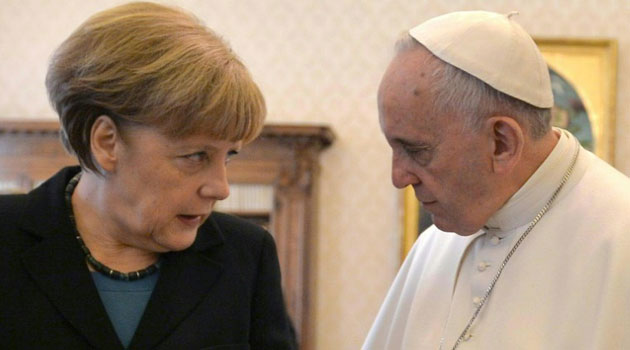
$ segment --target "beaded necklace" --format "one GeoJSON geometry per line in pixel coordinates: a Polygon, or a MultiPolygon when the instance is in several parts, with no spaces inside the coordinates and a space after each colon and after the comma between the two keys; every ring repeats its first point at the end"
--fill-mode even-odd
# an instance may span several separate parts
{"type": "Polygon", "coordinates": [[[78,183],[82,173],[79,172],[70,180],[65,190],[65,201],[69,211],[69,217],[71,221],[77,241],[85,255],[87,263],[96,271],[114,280],[131,281],[139,280],[156,272],[159,267],[157,262],[144,269],[127,273],[124,273],[110,268],[95,259],[85,244],[78,231],[76,224],[71,199],[73,193],[78,183]]]}

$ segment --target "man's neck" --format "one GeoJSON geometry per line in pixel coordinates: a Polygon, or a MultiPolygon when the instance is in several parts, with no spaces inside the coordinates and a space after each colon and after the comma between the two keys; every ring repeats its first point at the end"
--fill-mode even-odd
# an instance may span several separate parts
{"type": "Polygon", "coordinates": [[[534,140],[528,137],[523,152],[522,159],[517,169],[515,169],[515,174],[510,196],[517,192],[538,169],[551,153],[559,141],[560,135],[557,131],[552,129],[540,139],[534,140]]]}

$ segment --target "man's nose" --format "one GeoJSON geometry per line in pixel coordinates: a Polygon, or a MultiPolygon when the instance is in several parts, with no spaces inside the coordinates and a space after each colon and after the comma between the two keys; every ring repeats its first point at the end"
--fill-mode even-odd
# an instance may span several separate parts
{"type": "Polygon", "coordinates": [[[402,189],[410,185],[414,185],[420,182],[419,178],[412,172],[407,163],[398,156],[394,154],[392,160],[392,181],[393,185],[397,188],[402,189]]]}

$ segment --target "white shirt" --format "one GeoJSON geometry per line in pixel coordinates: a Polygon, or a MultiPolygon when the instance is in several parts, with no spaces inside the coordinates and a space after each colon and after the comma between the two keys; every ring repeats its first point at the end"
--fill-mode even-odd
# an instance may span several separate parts
{"type": "MultiPolygon", "coordinates": [[[[572,174],[550,209],[512,256],[471,330],[470,335],[457,349],[630,349],[630,280],[630,180],[583,148],[580,153],[572,174]]],[[[579,146],[576,139],[566,131],[562,131],[560,140],[552,152],[522,188],[489,220],[484,229],[473,235],[466,237],[442,231],[433,226],[423,233],[410,252],[390,290],[364,345],[363,350],[438,349],[444,337],[443,349],[451,349],[472,315],[504,258],[560,184],[579,146]]]]}

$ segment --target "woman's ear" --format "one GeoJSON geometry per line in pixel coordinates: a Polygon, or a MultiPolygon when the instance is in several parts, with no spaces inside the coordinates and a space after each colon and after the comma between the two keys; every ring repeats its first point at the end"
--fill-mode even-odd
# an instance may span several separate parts
{"type": "Polygon", "coordinates": [[[112,172],[115,170],[119,155],[117,151],[120,146],[121,139],[119,131],[116,125],[110,117],[105,115],[102,115],[97,118],[92,126],[90,137],[91,137],[90,144],[92,155],[97,166],[107,172],[112,172]]]}
{"type": "Polygon", "coordinates": [[[492,168],[495,173],[508,173],[516,166],[521,158],[525,141],[525,136],[524,131],[520,124],[513,118],[505,116],[494,116],[487,119],[486,122],[490,134],[492,145],[492,168]]]}

